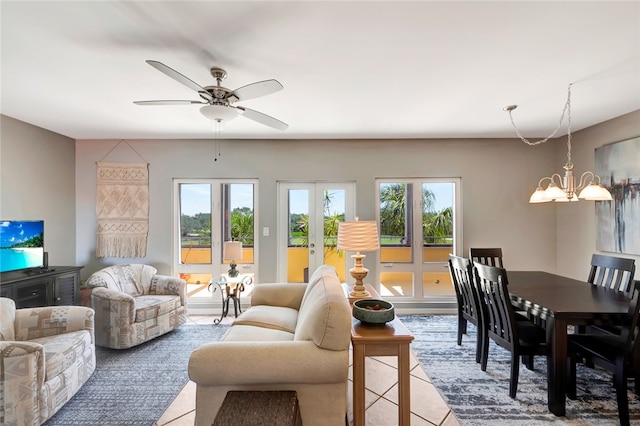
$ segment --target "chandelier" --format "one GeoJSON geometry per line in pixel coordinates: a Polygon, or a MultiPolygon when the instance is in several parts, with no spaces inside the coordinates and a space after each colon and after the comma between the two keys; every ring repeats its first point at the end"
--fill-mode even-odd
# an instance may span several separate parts
{"type": "Polygon", "coordinates": [[[573,166],[571,155],[571,84],[569,84],[567,98],[557,127],[549,136],[541,140],[532,142],[523,137],[517,128],[513,119],[512,113],[518,105],[509,105],[503,109],[508,112],[513,127],[521,140],[529,145],[538,145],[546,142],[558,132],[562,125],[566,113],[567,116],[567,161],[564,167],[564,177],[557,173],[540,179],[536,189],[530,198],[529,203],[541,203],[553,201],[560,202],[578,201],[579,199],[603,201],[612,200],[611,193],[602,185],[600,176],[590,171],[584,172],[576,185],[576,178],[573,173],[573,166]],[[548,185],[545,190],[542,185],[548,181],[548,185]]]}

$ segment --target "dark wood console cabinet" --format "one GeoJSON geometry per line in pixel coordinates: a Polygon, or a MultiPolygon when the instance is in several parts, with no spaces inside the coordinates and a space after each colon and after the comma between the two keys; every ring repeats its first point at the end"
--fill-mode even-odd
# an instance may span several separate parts
{"type": "Polygon", "coordinates": [[[53,266],[46,269],[40,269],[9,272],[3,273],[0,279],[0,296],[14,299],[17,308],[35,307],[57,305],[80,305],[80,271],[83,267],[69,266],[53,266]]]}

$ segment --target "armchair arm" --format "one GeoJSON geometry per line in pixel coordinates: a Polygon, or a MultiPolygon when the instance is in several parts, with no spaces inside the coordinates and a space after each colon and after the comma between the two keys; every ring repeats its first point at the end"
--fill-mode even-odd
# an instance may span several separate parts
{"type": "Polygon", "coordinates": [[[186,292],[187,286],[185,280],[176,277],[163,275],[155,275],[152,277],[149,294],[161,295],[168,294],[172,294],[179,295],[181,300],[182,306],[186,306],[186,299],[187,297],[186,292]]]}
{"type": "Polygon", "coordinates": [[[108,325],[111,324],[110,316],[119,318],[119,323],[125,318],[127,324],[133,324],[135,320],[135,302],[133,296],[103,287],[97,287],[92,290],[91,294],[92,306],[95,311],[95,320],[96,324],[108,325]]]}
{"type": "Polygon", "coordinates": [[[301,303],[308,284],[298,284],[275,283],[271,284],[255,284],[251,296],[251,306],[263,305],[287,307],[299,310],[301,303]]]}
{"type": "Polygon", "coordinates": [[[266,342],[258,341],[245,342],[219,342],[202,345],[192,353],[189,360],[188,371],[190,379],[200,385],[208,386],[281,383],[331,383],[346,382],[348,373],[348,350],[335,351],[318,348],[313,342],[307,341],[266,342]]]}
{"type": "Polygon", "coordinates": [[[33,383],[37,389],[32,389],[37,401],[38,390],[43,386],[45,378],[45,357],[44,346],[38,343],[26,341],[0,341],[0,359],[3,373],[4,389],[5,398],[15,392],[16,399],[17,397],[19,388],[23,390],[32,388],[32,386],[26,386],[27,383],[33,383]]]}
{"type": "Polygon", "coordinates": [[[19,341],[31,340],[43,337],[62,334],[75,331],[85,330],[89,330],[92,336],[93,342],[94,328],[94,309],[82,306],[47,306],[49,307],[25,308],[16,310],[15,323],[15,338],[19,341]]]}

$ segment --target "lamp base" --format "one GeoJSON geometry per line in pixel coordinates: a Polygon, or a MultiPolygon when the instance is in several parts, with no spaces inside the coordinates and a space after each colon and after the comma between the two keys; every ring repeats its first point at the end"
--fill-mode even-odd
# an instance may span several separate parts
{"type": "Polygon", "coordinates": [[[232,277],[236,277],[239,275],[239,271],[236,268],[237,264],[234,262],[233,261],[230,265],[230,269],[228,271],[228,276],[234,278],[232,277]]]}
{"type": "MultiPolygon", "coordinates": [[[[366,289],[364,285],[363,280],[368,274],[368,269],[362,267],[361,259],[365,255],[359,255],[360,259],[356,258],[356,260],[360,260],[360,263],[356,262],[356,266],[348,271],[355,280],[354,286],[350,293],[350,297],[359,298],[365,298],[370,297],[369,293],[366,289]]],[[[356,257],[356,255],[351,257],[356,257]]]]}
{"type": "Polygon", "coordinates": [[[357,288],[355,285],[354,288],[350,291],[349,296],[356,299],[368,298],[372,296],[370,294],[363,285],[362,288],[357,288]]]}

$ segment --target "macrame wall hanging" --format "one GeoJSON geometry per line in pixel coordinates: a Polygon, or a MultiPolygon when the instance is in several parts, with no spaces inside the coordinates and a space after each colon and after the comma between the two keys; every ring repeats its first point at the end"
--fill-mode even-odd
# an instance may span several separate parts
{"type": "Polygon", "coordinates": [[[146,256],[149,215],[148,163],[125,163],[105,162],[101,161],[118,146],[124,142],[144,160],[144,159],[128,142],[122,141],[101,159],[97,164],[96,210],[97,222],[97,234],[96,257],[109,257],[132,258],[146,256]]]}

